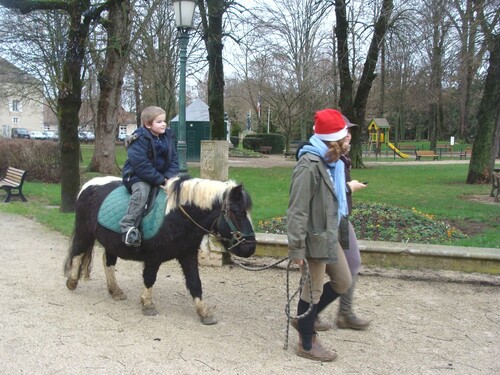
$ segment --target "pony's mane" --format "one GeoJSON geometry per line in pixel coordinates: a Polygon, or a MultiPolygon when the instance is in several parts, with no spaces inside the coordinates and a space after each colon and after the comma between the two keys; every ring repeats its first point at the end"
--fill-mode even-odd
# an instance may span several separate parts
{"type": "Polygon", "coordinates": [[[213,206],[214,202],[222,202],[224,198],[224,193],[238,185],[232,180],[223,182],[219,181],[197,178],[187,179],[187,180],[176,177],[168,181],[166,190],[167,192],[167,201],[166,214],[181,205],[191,204],[203,209],[209,209],[213,206]]]}

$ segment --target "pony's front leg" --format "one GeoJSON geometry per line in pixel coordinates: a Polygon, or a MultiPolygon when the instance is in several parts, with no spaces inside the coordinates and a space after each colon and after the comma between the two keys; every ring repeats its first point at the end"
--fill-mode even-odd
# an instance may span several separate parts
{"type": "Polygon", "coordinates": [[[113,299],[118,300],[124,300],[127,298],[125,294],[117,284],[116,279],[115,271],[115,267],[117,259],[117,257],[105,251],[103,254],[103,259],[104,269],[106,277],[107,287],[109,292],[113,299]]]}
{"type": "Polygon", "coordinates": [[[156,280],[157,275],[160,265],[153,264],[153,265],[145,263],[144,267],[143,276],[145,287],[141,295],[142,311],[144,315],[149,316],[153,316],[159,314],[153,302],[153,295],[152,288],[156,280]]]}
{"type": "Polygon", "coordinates": [[[209,307],[207,306],[202,298],[202,287],[199,275],[197,255],[196,256],[187,258],[179,259],[179,261],[185,277],[186,285],[193,299],[197,313],[202,323],[206,325],[212,325],[217,323],[217,319],[213,315],[209,307]]]}

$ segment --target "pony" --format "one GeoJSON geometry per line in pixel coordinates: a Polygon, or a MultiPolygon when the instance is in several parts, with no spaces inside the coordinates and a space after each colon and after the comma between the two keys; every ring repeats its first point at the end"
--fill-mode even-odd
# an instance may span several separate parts
{"type": "Polygon", "coordinates": [[[114,190],[124,184],[120,178],[107,176],[95,178],[84,184],[78,195],[75,206],[75,226],[64,267],[67,288],[71,290],[76,289],[79,279],[89,279],[94,244],[96,239],[104,248],[103,260],[108,292],[114,300],[123,300],[127,297],[117,284],[115,273],[115,266],[118,258],[144,263],[143,275],[144,289],[140,296],[143,314],[150,316],[158,314],[153,301],[152,290],[160,265],[164,262],[176,259],[180,265],[184,275],[186,286],[192,296],[196,311],[202,323],[208,325],[217,323],[216,319],[202,298],[202,287],[198,266],[198,251],[203,238],[207,234],[215,235],[228,252],[240,257],[249,257],[255,253],[256,241],[250,214],[252,203],[250,196],[241,185],[231,181],[224,182],[183,176],[169,179],[164,189],[166,193],[166,205],[164,217],[162,209],[159,216],[164,220],[155,236],[149,239],[143,238],[140,247],[128,247],[122,241],[121,234],[102,226],[98,221],[98,212],[105,198],[114,190]]]}

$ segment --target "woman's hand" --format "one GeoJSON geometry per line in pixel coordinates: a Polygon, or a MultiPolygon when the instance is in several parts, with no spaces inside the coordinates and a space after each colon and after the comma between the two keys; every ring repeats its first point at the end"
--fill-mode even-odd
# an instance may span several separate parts
{"type": "Polygon", "coordinates": [[[354,193],[356,191],[367,187],[367,185],[362,183],[357,180],[352,180],[348,182],[347,183],[351,191],[351,193],[354,193]]]}

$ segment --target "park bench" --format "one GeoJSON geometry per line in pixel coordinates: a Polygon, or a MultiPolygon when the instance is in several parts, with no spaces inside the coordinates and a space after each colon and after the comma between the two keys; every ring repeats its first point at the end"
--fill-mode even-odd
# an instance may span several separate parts
{"type": "Polygon", "coordinates": [[[467,159],[467,155],[469,154],[469,158],[470,158],[472,151],[470,148],[465,149],[467,150],[461,151],[460,150],[460,154],[459,156],[460,160],[465,160],[467,159]]]}
{"type": "Polygon", "coordinates": [[[416,150],[415,153],[417,162],[418,161],[420,161],[422,157],[432,157],[434,161],[435,160],[438,160],[439,156],[438,154],[431,150],[416,150]]]}
{"type": "Polygon", "coordinates": [[[20,198],[23,202],[27,202],[27,200],[23,194],[22,189],[27,172],[23,170],[11,167],[8,167],[6,173],[0,181],[0,189],[6,190],[7,195],[4,202],[10,202],[11,198],[16,196],[20,198]],[[13,193],[13,190],[17,190],[17,193],[13,193]]]}
{"type": "Polygon", "coordinates": [[[258,152],[262,153],[263,154],[267,154],[271,153],[272,149],[272,146],[260,146],[258,150],[258,152]]]}
{"type": "Polygon", "coordinates": [[[439,152],[439,158],[441,158],[443,153],[443,151],[446,155],[448,153],[451,157],[452,147],[450,144],[437,144],[436,148],[436,152],[439,152]]]}
{"type": "Polygon", "coordinates": [[[400,151],[406,153],[410,152],[412,153],[416,151],[417,149],[417,147],[413,145],[401,145],[401,147],[397,147],[400,151]]]}

